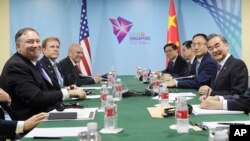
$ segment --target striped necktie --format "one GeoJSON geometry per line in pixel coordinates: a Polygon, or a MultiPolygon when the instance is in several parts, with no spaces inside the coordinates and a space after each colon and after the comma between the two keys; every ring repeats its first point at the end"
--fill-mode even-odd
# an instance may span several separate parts
{"type": "Polygon", "coordinates": [[[64,84],[63,80],[64,82],[62,75],[61,77],[61,73],[60,73],[58,68],[55,62],[53,66],[53,67],[56,74],[57,80],[61,88],[65,87],[64,86],[63,82],[64,84]]]}
{"type": "Polygon", "coordinates": [[[52,86],[53,84],[51,80],[44,70],[40,65],[39,63],[36,63],[36,66],[43,78],[47,80],[52,86]]]}

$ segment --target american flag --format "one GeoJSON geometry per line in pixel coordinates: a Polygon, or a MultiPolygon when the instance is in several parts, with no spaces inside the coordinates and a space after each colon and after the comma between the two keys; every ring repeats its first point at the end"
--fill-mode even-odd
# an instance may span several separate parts
{"type": "Polygon", "coordinates": [[[89,40],[89,33],[87,17],[87,9],[86,0],[82,0],[81,14],[80,27],[79,41],[83,50],[83,55],[82,59],[80,63],[80,68],[82,73],[85,75],[91,76],[92,69],[91,66],[91,54],[89,40]]]}

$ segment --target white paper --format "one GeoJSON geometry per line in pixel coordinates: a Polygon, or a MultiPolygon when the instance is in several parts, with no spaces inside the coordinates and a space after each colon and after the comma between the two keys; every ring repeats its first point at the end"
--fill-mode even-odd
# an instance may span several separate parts
{"type": "Polygon", "coordinates": [[[65,137],[74,136],[78,136],[78,133],[83,131],[87,131],[87,127],[67,127],[63,128],[35,128],[32,130],[26,135],[24,136],[27,138],[40,137],[65,137]]]}
{"type": "MultiPolygon", "coordinates": [[[[169,93],[169,101],[175,101],[176,97],[181,96],[188,97],[190,98],[186,98],[186,100],[193,99],[190,97],[197,96],[193,93],[189,92],[185,93],[169,93]]],[[[159,99],[159,96],[156,96],[151,99],[159,99]]]]}
{"type": "Polygon", "coordinates": [[[100,100],[100,95],[86,95],[86,98],[89,99],[98,99],[99,98],[100,100]]]}
{"type": "Polygon", "coordinates": [[[246,121],[220,121],[206,122],[202,122],[202,124],[206,126],[210,129],[215,129],[217,127],[227,127],[230,125],[217,124],[220,123],[240,123],[248,125],[250,125],[250,120],[246,121]]]}
{"type": "Polygon", "coordinates": [[[196,115],[212,115],[216,114],[214,115],[223,114],[241,114],[245,112],[241,111],[236,111],[222,110],[214,110],[202,109],[201,110],[200,105],[192,105],[193,109],[193,114],[196,115]]]}
{"type": "Polygon", "coordinates": [[[104,128],[100,130],[100,133],[105,134],[116,134],[124,130],[122,129],[124,128],[118,128],[110,130],[111,129],[104,128]]]}
{"type": "Polygon", "coordinates": [[[84,90],[100,90],[102,88],[100,87],[79,87],[79,89],[84,90]]]}
{"type": "MultiPolygon", "coordinates": [[[[52,113],[65,112],[63,113],[72,112],[76,112],[77,114],[77,119],[75,120],[93,120],[95,116],[95,114],[98,108],[85,108],[81,109],[77,108],[67,108],[69,109],[64,109],[64,111],[61,111],[53,110],[48,113],[52,113]]],[[[54,121],[56,120],[52,120],[44,119],[47,121],[54,121]]],[[[59,120],[68,120],[66,119],[56,119],[59,120]]]]}

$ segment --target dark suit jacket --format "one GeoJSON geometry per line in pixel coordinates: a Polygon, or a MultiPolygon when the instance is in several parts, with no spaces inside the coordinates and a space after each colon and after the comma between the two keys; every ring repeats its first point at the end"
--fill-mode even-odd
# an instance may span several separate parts
{"type": "Polygon", "coordinates": [[[216,80],[215,81],[215,76],[213,79],[211,85],[212,91],[211,95],[239,95],[244,93],[248,87],[248,71],[247,67],[243,61],[235,58],[231,55],[225,63],[222,68],[216,80]]]}
{"type": "MultiPolygon", "coordinates": [[[[42,58],[38,61],[41,65],[42,67],[46,72],[49,76],[52,81],[52,82],[55,88],[56,87],[58,89],[60,89],[60,87],[56,74],[52,65],[49,59],[45,56],[42,57],[44,58],[42,58]]],[[[57,65],[60,73],[62,74],[61,71],[61,67],[60,69],[59,65],[57,65]]]]}
{"type": "Polygon", "coordinates": [[[235,96],[231,95],[228,95],[222,96],[227,100],[228,110],[237,110],[244,111],[248,113],[250,112],[250,88],[248,88],[244,94],[242,94],[239,96],[238,97],[234,95],[235,96]]]}
{"type": "Polygon", "coordinates": [[[9,121],[1,120],[0,118],[0,141],[5,141],[5,139],[15,139],[16,135],[15,130],[16,132],[17,121],[9,121]]]}
{"type": "Polygon", "coordinates": [[[14,110],[15,114],[9,113],[13,120],[25,120],[35,114],[42,112],[47,112],[54,108],[55,104],[62,101],[63,96],[61,90],[56,88],[52,85],[44,78],[42,76],[37,68],[29,60],[18,53],[16,53],[7,61],[3,69],[0,79],[0,87],[6,91],[10,96],[12,100],[11,107],[14,110]]]}
{"type": "Polygon", "coordinates": [[[79,75],[77,75],[79,74],[75,71],[74,66],[69,57],[67,57],[65,58],[59,62],[59,66],[61,67],[63,76],[64,76],[64,84],[67,86],[74,84],[77,84],[75,85],[80,86],[88,84],[95,84],[95,80],[93,78],[87,77],[83,77],[79,75]]]}
{"type": "Polygon", "coordinates": [[[182,74],[185,68],[187,63],[186,61],[182,56],[178,55],[175,62],[172,70],[168,69],[170,68],[168,66],[164,71],[163,69],[162,73],[168,73],[172,75],[172,76],[176,76],[181,74],[181,72],[182,74]]]}
{"type": "MultiPolygon", "coordinates": [[[[208,53],[206,53],[203,57],[200,63],[200,65],[198,71],[198,75],[197,77],[196,75],[194,79],[190,79],[178,80],[178,87],[181,88],[186,88],[199,89],[200,86],[205,85],[210,85],[213,76],[214,77],[216,75],[217,69],[217,62],[213,59],[212,59],[210,54],[208,53]]],[[[191,71],[191,75],[195,75],[196,69],[196,63],[195,63],[191,71]]]]}

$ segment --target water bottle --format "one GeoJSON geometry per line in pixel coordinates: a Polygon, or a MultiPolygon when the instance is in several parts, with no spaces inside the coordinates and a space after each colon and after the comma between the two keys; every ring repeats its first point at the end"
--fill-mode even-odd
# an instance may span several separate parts
{"type": "Polygon", "coordinates": [[[98,131],[97,130],[97,123],[95,122],[91,122],[87,124],[88,132],[87,131],[88,134],[87,135],[88,141],[101,141],[100,135],[98,131]]]}
{"type": "Polygon", "coordinates": [[[164,86],[160,87],[159,98],[160,96],[160,103],[162,107],[166,107],[170,106],[169,103],[169,93],[168,89],[166,85],[162,85],[164,86]]]}
{"type": "Polygon", "coordinates": [[[107,78],[107,83],[109,88],[113,88],[114,80],[115,82],[115,77],[113,73],[111,72],[109,72],[107,78]]]}
{"type": "Polygon", "coordinates": [[[158,94],[159,92],[159,83],[157,77],[157,75],[153,75],[151,78],[151,83],[153,91],[154,94],[158,94]]]}
{"type": "Polygon", "coordinates": [[[110,73],[111,72],[113,75],[114,77],[114,81],[116,78],[116,71],[114,67],[112,65],[110,73]]]}
{"type": "Polygon", "coordinates": [[[79,133],[78,136],[78,141],[88,141],[88,135],[87,137],[88,132],[87,131],[83,131],[79,133]]]}
{"type": "Polygon", "coordinates": [[[104,122],[104,128],[111,130],[112,130],[116,129],[117,125],[117,108],[115,103],[114,102],[113,97],[112,95],[108,95],[108,99],[107,97],[108,102],[106,108],[105,106],[104,122]]]}
{"type": "Polygon", "coordinates": [[[122,90],[123,90],[122,86],[121,79],[117,79],[117,81],[115,83],[114,89],[115,93],[114,98],[118,101],[120,101],[122,98],[122,90]]]}
{"type": "Polygon", "coordinates": [[[189,124],[189,116],[188,107],[186,102],[186,98],[181,96],[179,97],[177,97],[177,101],[175,109],[176,110],[175,114],[176,112],[176,118],[177,132],[180,133],[188,133],[189,127],[188,128],[189,124]]]}
{"type": "Polygon", "coordinates": [[[136,77],[139,81],[140,76],[142,76],[142,70],[140,66],[139,65],[136,69],[136,77]]]}
{"type": "Polygon", "coordinates": [[[142,75],[142,82],[144,83],[148,82],[148,75],[149,73],[147,69],[144,69],[142,75]]]}
{"type": "Polygon", "coordinates": [[[104,110],[107,104],[107,97],[109,94],[109,93],[108,89],[106,85],[102,85],[102,88],[100,92],[101,105],[102,106],[99,108],[104,110]]]}

